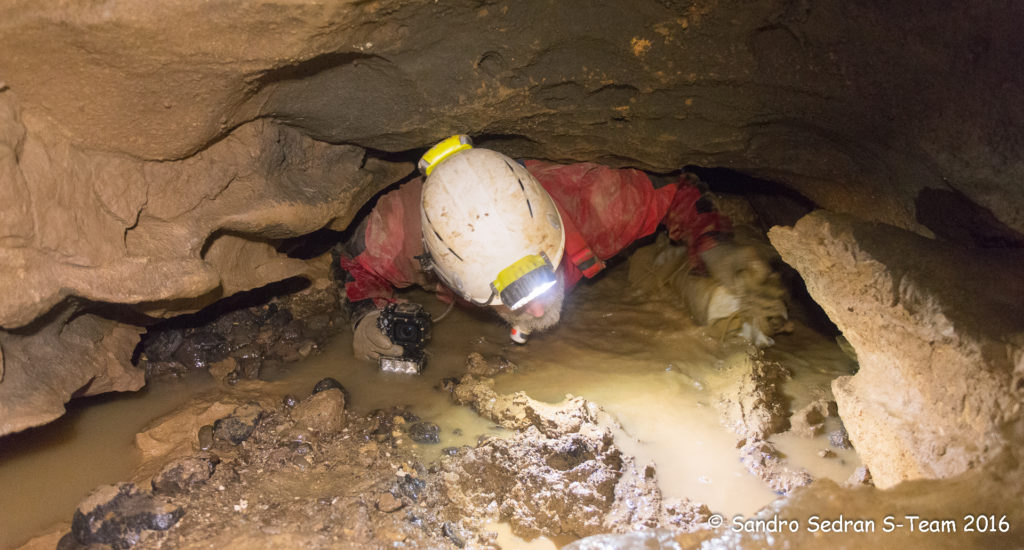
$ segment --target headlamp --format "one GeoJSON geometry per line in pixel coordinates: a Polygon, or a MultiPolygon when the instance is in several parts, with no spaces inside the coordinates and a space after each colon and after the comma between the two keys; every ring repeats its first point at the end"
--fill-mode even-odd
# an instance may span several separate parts
{"type": "Polygon", "coordinates": [[[498,295],[502,303],[512,310],[518,309],[537,297],[555,285],[556,281],[554,269],[546,255],[542,252],[535,255],[528,255],[515,262],[500,272],[497,277],[490,285],[493,292],[498,295]]]}

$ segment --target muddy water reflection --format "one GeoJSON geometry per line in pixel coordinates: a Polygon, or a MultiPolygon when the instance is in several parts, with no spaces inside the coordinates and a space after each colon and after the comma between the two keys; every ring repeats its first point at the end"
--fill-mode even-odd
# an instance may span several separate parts
{"type": "MultiPolygon", "coordinates": [[[[721,426],[715,405],[717,389],[730,382],[722,371],[745,354],[743,345],[725,345],[708,337],[669,299],[654,299],[625,291],[624,273],[619,270],[594,285],[579,289],[573,297],[572,308],[557,331],[537,338],[512,355],[524,372],[499,378],[498,391],[523,390],[535,398],[556,402],[569,392],[597,402],[616,417],[633,439],[617,442],[627,452],[656,464],[661,487],[668,497],[689,497],[725,514],[750,514],[776,497],[769,488],[741,467],[736,449],[736,436],[721,426]]],[[[780,338],[780,352],[768,356],[792,367],[795,375],[786,388],[797,407],[808,401],[811,390],[825,386],[839,374],[847,374],[853,366],[834,343],[802,327],[793,335],[780,338]],[[814,353],[803,357],[804,348],[814,353]]],[[[827,439],[807,440],[786,437],[781,446],[795,465],[806,467],[812,474],[844,481],[859,463],[852,450],[832,459],[819,458],[816,451],[829,447],[827,439]]]]}
{"type": "MultiPolygon", "coordinates": [[[[441,427],[441,443],[433,445],[417,445],[419,456],[425,461],[433,461],[440,457],[443,448],[451,446],[475,445],[480,434],[498,435],[501,430],[469,409],[452,404],[448,393],[437,389],[444,378],[460,376],[465,373],[466,356],[473,351],[489,356],[501,353],[506,345],[507,331],[486,311],[464,311],[456,308],[445,320],[434,326],[427,367],[421,376],[412,376],[380,372],[372,365],[356,361],[352,358],[351,333],[345,330],[319,355],[311,357],[295,368],[280,374],[280,380],[288,385],[295,395],[306,396],[317,381],[326,376],[337,378],[349,391],[352,400],[346,408],[358,413],[398,406],[407,406],[424,421],[434,422],[441,427]]],[[[446,307],[426,292],[414,291],[404,295],[408,299],[418,301],[437,317],[446,307]]]]}
{"type": "Polygon", "coordinates": [[[172,381],[132,394],[114,394],[79,400],[71,403],[65,416],[51,424],[0,439],[0,548],[12,548],[56,522],[69,521],[78,502],[95,487],[127,478],[140,459],[133,445],[134,435],[153,418],[164,414],[183,403],[192,395],[212,384],[208,376],[197,376],[186,380],[172,381]]]}

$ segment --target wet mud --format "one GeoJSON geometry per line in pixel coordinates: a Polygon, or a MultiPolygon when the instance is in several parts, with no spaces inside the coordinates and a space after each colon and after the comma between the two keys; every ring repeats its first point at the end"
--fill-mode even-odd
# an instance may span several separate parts
{"type": "MultiPolygon", "coordinates": [[[[340,388],[332,387],[294,402],[286,394],[273,406],[251,400],[213,421],[213,441],[209,448],[167,460],[168,454],[155,454],[150,462],[166,462],[147,482],[100,487],[84,500],[58,546],[65,550],[103,543],[115,549],[135,546],[156,548],[249,547],[259,538],[258,547],[386,547],[399,542],[403,547],[428,548],[495,547],[496,535],[484,526],[505,520],[519,537],[567,535],[573,537],[657,527],[691,532],[707,521],[709,508],[691,501],[662,498],[654,466],[639,464],[615,446],[614,423],[597,405],[576,397],[556,406],[538,402],[522,394],[496,395],[489,378],[466,373],[450,390],[452,399],[480,411],[513,433],[504,437],[482,437],[476,445],[452,448],[435,465],[422,464],[413,448],[426,423],[408,410],[395,408],[356,415],[345,411],[345,398],[340,388]]],[[[185,424],[201,410],[190,406],[156,424],[150,432],[185,424]]],[[[184,439],[168,447],[198,449],[203,429],[171,431],[184,439]]],[[[471,371],[480,372],[481,357],[470,356],[471,371]]],[[[139,469],[153,471],[155,463],[139,469]]]]}
{"type": "MultiPolygon", "coordinates": [[[[829,477],[845,480],[857,466],[855,450],[838,448],[830,459],[819,456],[840,420],[827,415],[817,433],[792,431],[794,407],[806,408],[848,364],[836,346],[798,326],[792,349],[760,354],[741,343],[704,334],[675,302],[628,291],[625,271],[619,268],[596,285],[579,289],[562,327],[521,347],[508,344],[504,328],[489,318],[458,312],[435,332],[434,355],[422,377],[389,376],[351,359],[350,339],[338,308],[336,289],[318,286],[191,327],[169,327],[182,337],[177,349],[153,347],[171,337],[155,335],[139,354],[154,381],[210,372],[211,386],[175,412],[156,420],[134,438],[141,461],[122,483],[100,487],[58,526],[26,548],[79,548],[97,542],[70,521],[98,510],[116,520],[121,509],[96,496],[127,493],[175,513],[172,525],[113,521],[102,545],[158,548],[516,547],[522,541],[552,545],[601,534],[656,529],[675,537],[705,530],[712,513],[751,513],[819,477],[815,465],[833,464],[829,477]],[[809,377],[796,359],[809,342],[821,348],[811,361],[819,372],[809,377]],[[286,363],[282,342],[294,351],[309,347],[307,358],[286,363]],[[246,368],[245,356],[258,343],[259,368],[246,368]],[[206,351],[196,361],[182,361],[181,349],[206,351]],[[222,344],[206,348],[186,342],[212,339],[222,344]],[[798,446],[782,438],[807,442],[810,448],[789,452],[798,446]],[[308,328],[310,318],[325,320],[316,331],[308,328]]],[[[409,295],[427,304],[427,295],[409,295]]]]}

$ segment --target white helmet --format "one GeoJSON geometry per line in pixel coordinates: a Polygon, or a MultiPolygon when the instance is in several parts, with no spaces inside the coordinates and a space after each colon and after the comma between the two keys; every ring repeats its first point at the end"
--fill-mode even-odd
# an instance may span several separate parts
{"type": "Polygon", "coordinates": [[[554,270],[561,260],[565,243],[562,221],[553,200],[534,177],[521,165],[503,154],[490,150],[473,148],[469,136],[455,135],[443,141],[429,150],[419,162],[420,170],[427,176],[422,188],[421,217],[424,243],[432,261],[432,267],[442,281],[466,300],[478,305],[504,305],[516,310],[555,284],[554,270]]]}

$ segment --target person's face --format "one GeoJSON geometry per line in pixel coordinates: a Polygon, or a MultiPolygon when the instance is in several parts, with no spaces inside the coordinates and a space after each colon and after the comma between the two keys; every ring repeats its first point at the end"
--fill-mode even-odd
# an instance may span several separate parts
{"type": "Polygon", "coordinates": [[[564,281],[560,271],[557,271],[557,283],[552,288],[520,308],[514,311],[503,305],[492,306],[495,311],[505,320],[513,326],[529,334],[547,329],[558,323],[565,295],[564,281]]]}

